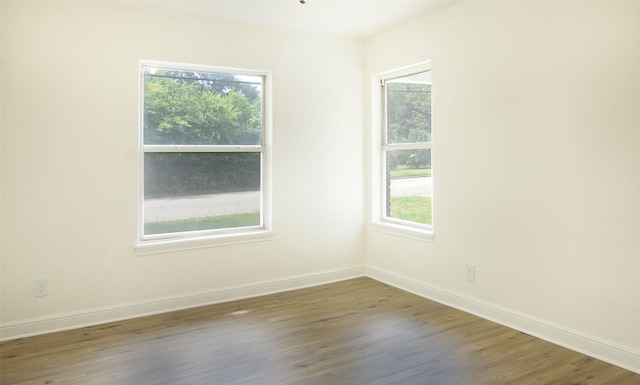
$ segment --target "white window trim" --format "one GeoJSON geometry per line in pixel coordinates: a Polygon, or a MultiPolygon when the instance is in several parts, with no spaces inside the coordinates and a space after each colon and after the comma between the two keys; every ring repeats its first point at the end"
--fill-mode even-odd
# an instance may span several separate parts
{"type": "MultiPolygon", "coordinates": [[[[431,61],[425,61],[419,63],[380,73],[373,76],[371,85],[372,95],[372,113],[371,120],[372,124],[371,147],[371,172],[372,187],[371,194],[371,220],[370,229],[380,232],[428,242],[432,242],[434,238],[434,223],[430,226],[384,217],[385,209],[385,191],[384,178],[385,168],[382,153],[389,148],[398,149],[409,149],[420,148],[433,149],[433,133],[431,143],[415,143],[383,144],[383,106],[381,84],[385,81],[421,72],[432,70],[431,61]]],[[[432,189],[432,201],[435,202],[434,193],[432,189]]],[[[436,208],[432,205],[432,211],[436,208]]]]}
{"type": "Polygon", "coordinates": [[[139,132],[138,181],[138,219],[137,240],[134,248],[135,254],[139,256],[228,245],[272,240],[275,235],[272,224],[272,93],[272,73],[267,71],[237,68],[199,65],[143,60],[139,64],[138,72],[139,76],[139,117],[138,128],[139,132]],[[144,152],[262,152],[261,173],[261,212],[262,222],[261,226],[204,231],[186,232],[171,238],[161,238],[150,236],[144,237],[144,211],[143,158],[144,152]],[[142,68],[148,66],[184,70],[205,71],[209,72],[263,76],[264,80],[263,89],[263,121],[262,144],[253,146],[193,145],[181,145],[159,146],[144,145],[142,128],[144,109],[143,95],[144,81],[142,68]]]}

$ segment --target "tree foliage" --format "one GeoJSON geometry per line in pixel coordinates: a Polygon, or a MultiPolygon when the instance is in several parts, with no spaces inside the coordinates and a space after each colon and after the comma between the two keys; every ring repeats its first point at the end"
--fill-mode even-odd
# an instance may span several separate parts
{"type": "MultiPolygon", "coordinates": [[[[425,84],[390,82],[387,85],[387,137],[388,143],[410,143],[431,141],[431,85],[425,84]]],[[[431,150],[399,150],[389,152],[388,165],[392,168],[402,165],[411,168],[431,168],[431,150]]]]}
{"type": "Polygon", "coordinates": [[[204,145],[236,145],[259,144],[261,140],[261,97],[259,88],[237,79],[234,75],[206,73],[159,70],[152,74],[145,74],[144,91],[144,136],[145,144],[204,145]]]}

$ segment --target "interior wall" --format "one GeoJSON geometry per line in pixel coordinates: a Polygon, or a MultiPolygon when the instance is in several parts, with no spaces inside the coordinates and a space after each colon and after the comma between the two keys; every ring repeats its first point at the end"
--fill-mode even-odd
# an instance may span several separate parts
{"type": "Polygon", "coordinates": [[[2,323],[6,325],[133,304],[205,293],[225,288],[342,270],[363,266],[364,168],[362,69],[362,41],[315,36],[220,22],[117,2],[46,2],[2,2],[2,281],[2,323]],[[273,73],[273,220],[275,237],[269,241],[142,256],[134,255],[137,232],[138,192],[138,163],[139,63],[141,59],[266,70],[273,73]],[[49,296],[32,298],[32,279],[48,278],[49,296]]]}
{"type": "Polygon", "coordinates": [[[640,352],[638,288],[640,212],[639,98],[640,8],[634,3],[464,2],[367,40],[364,77],[431,58],[434,72],[434,242],[427,243],[367,230],[364,254],[362,248],[365,211],[364,146],[369,142],[363,141],[362,46],[360,41],[320,37],[220,22],[117,3],[93,2],[1,2],[1,207],[1,323],[5,325],[190,294],[345,269],[365,264],[433,287],[541,320],[632,352],[640,352]],[[142,59],[269,70],[273,72],[274,212],[275,237],[272,241],[135,257],[137,215],[138,61],[142,59]],[[43,298],[32,298],[31,281],[47,277],[50,294],[43,298]],[[464,263],[477,264],[476,283],[464,281],[464,263]]]}
{"type": "Polygon", "coordinates": [[[365,44],[366,76],[431,59],[433,71],[434,187],[434,242],[428,243],[368,230],[366,258],[371,267],[435,289],[526,317],[631,353],[640,363],[640,310],[638,273],[640,269],[640,177],[640,95],[640,3],[631,2],[463,2],[371,38],[365,44]],[[465,263],[476,264],[476,283],[465,281],[465,263]]]}

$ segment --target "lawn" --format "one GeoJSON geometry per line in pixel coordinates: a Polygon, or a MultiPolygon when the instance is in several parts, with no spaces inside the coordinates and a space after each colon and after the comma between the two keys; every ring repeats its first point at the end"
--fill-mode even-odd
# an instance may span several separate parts
{"type": "Polygon", "coordinates": [[[260,225],[260,212],[248,213],[218,216],[195,218],[161,222],[149,223],[145,224],[145,234],[161,234],[190,231],[209,230],[216,229],[255,226],[260,225]]]}
{"type": "Polygon", "coordinates": [[[431,197],[417,196],[407,196],[405,197],[392,197],[390,202],[391,212],[391,217],[394,218],[430,225],[432,224],[432,202],[431,197]]]}
{"type": "Polygon", "coordinates": [[[415,168],[408,168],[405,166],[399,166],[390,171],[390,178],[393,179],[397,178],[414,177],[418,177],[422,176],[427,177],[431,176],[431,169],[429,168],[413,169],[415,168]]]}

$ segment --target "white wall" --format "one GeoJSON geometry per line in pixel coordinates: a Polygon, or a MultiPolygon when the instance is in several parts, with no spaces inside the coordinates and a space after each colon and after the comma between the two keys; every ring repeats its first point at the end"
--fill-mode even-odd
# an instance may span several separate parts
{"type": "Polygon", "coordinates": [[[366,76],[425,60],[433,60],[435,241],[427,243],[371,231],[367,235],[367,260],[374,274],[462,304],[481,312],[509,315],[545,326],[547,331],[558,329],[566,337],[573,333],[591,347],[606,344],[608,352],[623,351],[621,363],[640,372],[640,70],[640,2],[464,2],[369,39],[365,47],[366,76]],[[477,265],[477,282],[465,282],[464,263],[477,265]]]}
{"type": "Polygon", "coordinates": [[[131,315],[289,287],[351,274],[363,266],[364,174],[362,67],[362,42],[358,40],[329,38],[224,23],[113,2],[2,2],[2,310],[3,338],[131,315]],[[137,223],[138,63],[142,59],[267,70],[273,73],[274,222],[275,237],[272,241],[135,257],[137,223]],[[49,279],[49,296],[33,299],[30,282],[37,278],[49,279]],[[247,292],[227,289],[285,281],[283,285],[263,285],[247,292]]]}

